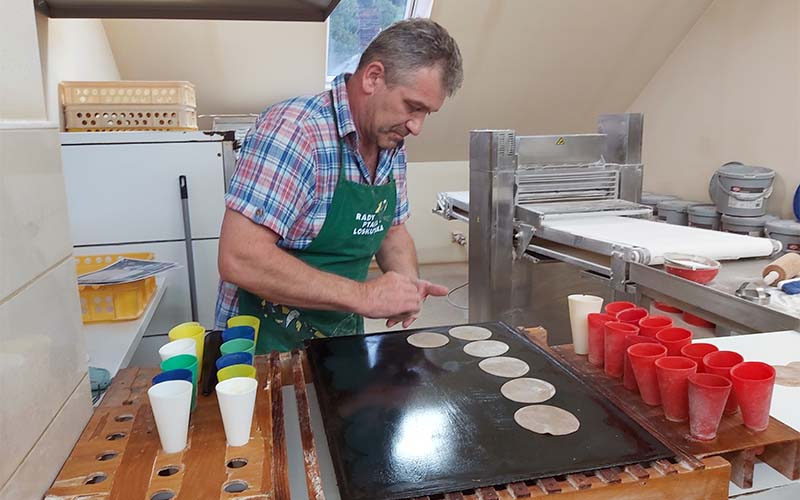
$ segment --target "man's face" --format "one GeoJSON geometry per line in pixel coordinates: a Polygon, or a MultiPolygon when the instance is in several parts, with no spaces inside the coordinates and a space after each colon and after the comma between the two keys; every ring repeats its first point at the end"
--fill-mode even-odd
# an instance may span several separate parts
{"type": "Polygon", "coordinates": [[[396,147],[408,134],[417,135],[421,132],[424,121],[428,114],[439,111],[445,99],[445,93],[441,83],[441,70],[439,65],[426,68],[422,68],[408,75],[402,75],[399,81],[390,85],[380,85],[372,97],[372,117],[370,134],[381,149],[388,149],[396,147]]]}

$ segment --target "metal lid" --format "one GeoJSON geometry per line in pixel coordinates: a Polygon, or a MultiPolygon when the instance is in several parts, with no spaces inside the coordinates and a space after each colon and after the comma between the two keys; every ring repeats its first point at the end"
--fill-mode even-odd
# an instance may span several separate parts
{"type": "Polygon", "coordinates": [[[720,214],[717,212],[716,205],[712,204],[696,204],[688,207],[688,214],[703,217],[719,217],[720,214]]]}
{"type": "Polygon", "coordinates": [[[768,222],[779,220],[776,216],[767,214],[767,215],[758,216],[754,217],[738,216],[723,214],[721,217],[723,223],[738,225],[757,227],[763,227],[768,222]]]}
{"type": "Polygon", "coordinates": [[[674,200],[668,200],[657,203],[657,208],[660,213],[663,210],[669,211],[673,211],[681,213],[686,213],[689,206],[697,204],[697,202],[676,199],[674,200]]]}
{"type": "Polygon", "coordinates": [[[663,201],[672,200],[678,199],[677,197],[672,195],[653,193],[643,192],[641,198],[641,203],[647,205],[654,206],[663,201]]]}
{"type": "Polygon", "coordinates": [[[792,220],[779,219],[781,220],[768,221],[765,226],[767,230],[772,233],[786,234],[794,236],[800,236],[800,223],[792,220]]]}
{"type": "Polygon", "coordinates": [[[723,165],[717,170],[717,174],[736,179],[761,179],[765,180],[774,178],[775,174],[774,170],[764,167],[758,166],[744,165],[738,162],[731,162],[723,165]]]}

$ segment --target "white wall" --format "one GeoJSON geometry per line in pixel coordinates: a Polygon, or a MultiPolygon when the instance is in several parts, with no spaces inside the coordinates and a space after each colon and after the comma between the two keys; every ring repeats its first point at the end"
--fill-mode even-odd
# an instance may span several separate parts
{"type": "Polygon", "coordinates": [[[707,200],[708,179],[721,164],[733,160],[769,167],[777,171],[775,193],[770,201],[770,212],[790,218],[792,193],[800,181],[800,49],[800,3],[794,0],[716,0],[632,104],[630,110],[645,113],[643,151],[645,166],[644,187],[648,190],[673,194],[692,200],[707,200]]]}

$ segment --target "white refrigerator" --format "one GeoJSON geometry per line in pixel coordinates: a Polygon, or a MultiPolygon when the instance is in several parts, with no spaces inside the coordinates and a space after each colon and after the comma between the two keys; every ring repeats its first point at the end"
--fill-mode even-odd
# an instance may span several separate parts
{"type": "Polygon", "coordinates": [[[156,366],[158,362],[157,349],[167,341],[167,333],[172,326],[192,319],[189,271],[179,177],[186,176],[198,319],[206,328],[212,328],[218,280],[217,261],[219,235],[224,209],[224,193],[235,166],[233,132],[100,132],[96,133],[61,133],[61,144],[71,232],[75,255],[86,255],[131,252],[153,252],[156,259],[177,262],[182,266],[166,275],[167,288],[141,343],[131,362],[130,366],[156,366]]]}

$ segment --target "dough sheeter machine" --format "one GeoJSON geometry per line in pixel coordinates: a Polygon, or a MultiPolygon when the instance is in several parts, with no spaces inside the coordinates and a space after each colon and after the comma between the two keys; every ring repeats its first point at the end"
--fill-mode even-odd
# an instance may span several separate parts
{"type": "Polygon", "coordinates": [[[439,192],[435,212],[447,219],[469,222],[469,321],[502,320],[515,325],[544,324],[553,332],[568,332],[566,296],[571,293],[593,293],[611,300],[631,300],[647,307],[651,300],[664,301],[717,324],[718,334],[800,329],[800,304],[775,300],[762,305],[736,296],[734,291],[744,282],[760,278],[760,271],[781,248],[778,241],[692,227],[671,225],[652,219],[652,209],[640,203],[643,173],[641,154],[643,116],[639,114],[600,115],[597,134],[517,136],[513,130],[480,130],[471,132],[469,157],[470,192],[439,192]],[[709,285],[697,284],[666,273],[661,267],[665,251],[702,255],[722,262],[721,274],[709,285]]]}

